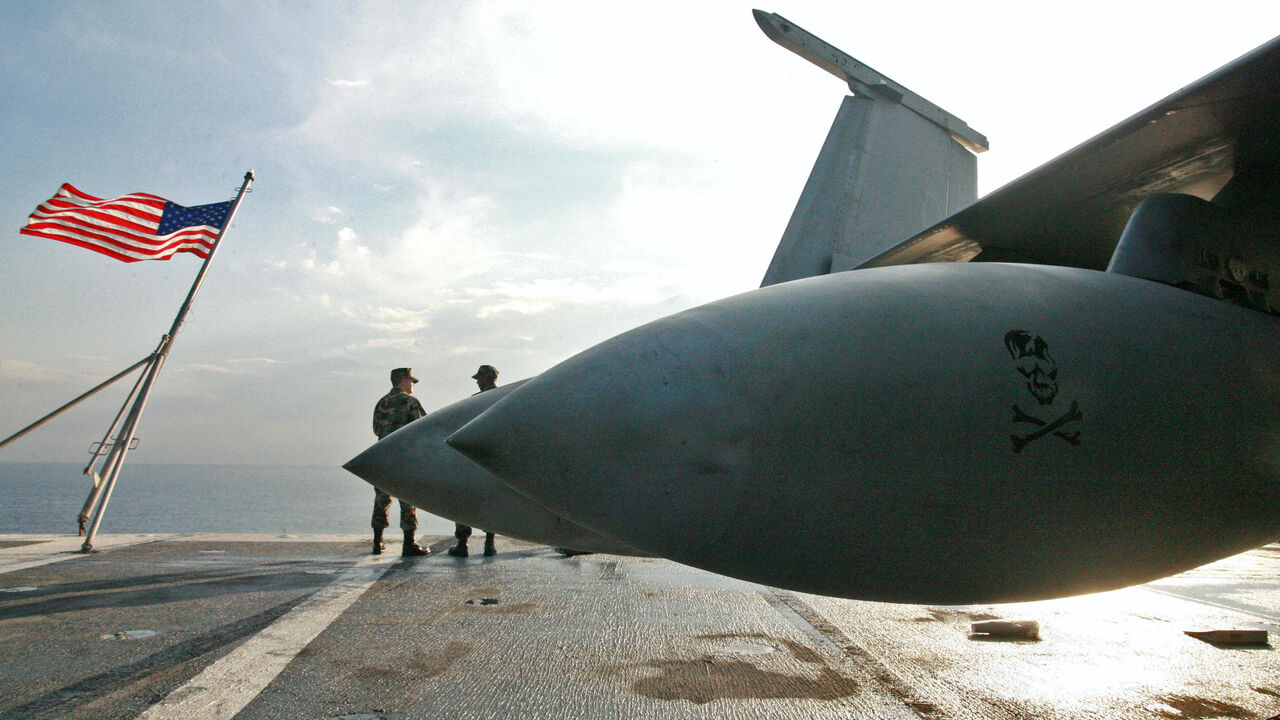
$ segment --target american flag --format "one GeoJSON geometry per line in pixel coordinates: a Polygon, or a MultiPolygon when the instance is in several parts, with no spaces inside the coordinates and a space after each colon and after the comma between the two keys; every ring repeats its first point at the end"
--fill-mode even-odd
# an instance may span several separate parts
{"type": "Polygon", "coordinates": [[[62,185],[54,197],[40,205],[30,216],[20,233],[61,241],[87,248],[125,262],[144,260],[167,260],[177,252],[189,252],[205,259],[233,205],[232,201],[198,206],[186,207],[149,193],[135,193],[105,200],[85,194],[68,183],[62,185]]]}

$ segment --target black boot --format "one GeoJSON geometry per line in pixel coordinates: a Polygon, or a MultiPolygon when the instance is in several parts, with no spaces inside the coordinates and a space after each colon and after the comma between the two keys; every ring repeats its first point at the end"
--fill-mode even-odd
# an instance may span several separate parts
{"type": "Polygon", "coordinates": [[[404,541],[402,551],[402,556],[424,556],[430,554],[430,550],[417,545],[414,540],[415,535],[414,531],[404,531],[404,541]]]}
{"type": "Polygon", "coordinates": [[[495,538],[493,534],[489,533],[486,537],[483,554],[487,557],[496,555],[495,538]]]}
{"type": "Polygon", "coordinates": [[[556,547],[555,551],[566,557],[589,554],[594,554],[594,551],[585,551],[562,547],[556,547]]]}
{"type": "Polygon", "coordinates": [[[460,557],[465,557],[469,555],[466,539],[458,539],[455,545],[448,550],[448,554],[451,556],[460,557]]]}
{"type": "Polygon", "coordinates": [[[372,554],[377,555],[381,554],[385,549],[385,545],[382,538],[383,532],[383,528],[374,528],[374,533],[372,549],[372,554]]]}

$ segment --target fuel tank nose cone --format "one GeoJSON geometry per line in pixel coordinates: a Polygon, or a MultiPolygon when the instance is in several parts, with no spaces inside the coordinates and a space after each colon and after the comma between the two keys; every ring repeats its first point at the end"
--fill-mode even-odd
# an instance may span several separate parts
{"type": "Polygon", "coordinates": [[[479,423],[473,422],[464,426],[445,439],[446,444],[475,462],[493,471],[498,460],[499,454],[495,443],[490,440],[489,434],[483,427],[475,427],[479,423]]]}
{"type": "Polygon", "coordinates": [[[373,452],[378,446],[375,444],[345,463],[342,467],[349,472],[355,475],[368,483],[373,484],[371,477],[375,470],[378,464],[375,456],[379,454],[373,452]]]}

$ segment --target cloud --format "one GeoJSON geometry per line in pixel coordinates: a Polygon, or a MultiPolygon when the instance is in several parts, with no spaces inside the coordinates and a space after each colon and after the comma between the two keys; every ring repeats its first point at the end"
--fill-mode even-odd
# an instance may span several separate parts
{"type": "Polygon", "coordinates": [[[343,214],[342,208],[334,206],[328,206],[317,211],[313,217],[316,221],[327,224],[332,224],[336,222],[338,217],[343,214]]]}
{"type": "Polygon", "coordinates": [[[463,295],[481,302],[475,313],[476,317],[482,319],[505,313],[533,315],[553,310],[569,309],[575,306],[621,305],[647,305],[656,303],[672,291],[650,267],[634,266],[641,274],[625,277],[614,278],[602,284],[597,284],[576,278],[543,278],[520,283],[499,281],[488,287],[469,287],[463,291],[463,295]]]}
{"type": "MultiPolygon", "coordinates": [[[[327,258],[321,257],[321,253],[313,246],[309,245],[305,247],[306,256],[298,261],[299,266],[315,279],[334,280],[342,279],[352,272],[368,272],[370,250],[361,244],[354,230],[347,226],[337,231],[334,249],[327,258]]],[[[328,303],[328,299],[321,294],[322,302],[328,303]]]]}
{"type": "Polygon", "coordinates": [[[263,357],[248,357],[246,358],[233,358],[228,361],[238,369],[259,370],[269,369],[281,364],[280,361],[271,358],[263,357]]]}
{"type": "Polygon", "coordinates": [[[760,277],[795,196],[778,199],[748,179],[766,174],[783,158],[799,192],[835,102],[816,112],[814,139],[757,136],[771,115],[805,114],[810,110],[784,101],[759,103],[749,123],[718,113],[741,105],[735,99],[760,92],[749,75],[755,52],[735,59],[743,73],[724,73],[721,59],[705,57],[708,27],[721,53],[748,47],[772,62],[778,58],[740,7],[684,8],[678,24],[665,12],[642,13],[621,21],[613,8],[573,1],[548,12],[531,13],[518,4],[484,2],[429,7],[403,6],[392,23],[384,12],[371,10],[351,19],[349,36],[319,71],[327,80],[312,109],[286,136],[363,188],[394,195],[396,208],[369,212],[344,199],[312,217],[342,229],[286,265],[303,270],[338,311],[370,307],[419,309],[479,301],[478,289],[492,301],[474,310],[486,318],[505,313],[534,314],[592,301],[639,302],[680,294],[711,300],[760,277]],[[649,55],[646,63],[592,62],[630,52],[649,55]],[[359,94],[337,84],[348,77],[364,84],[359,94]],[[656,56],[648,52],[657,37],[666,50],[656,56]],[[762,233],[761,217],[778,218],[762,233]],[[655,268],[694,268],[663,273],[655,268]]]}
{"type": "Polygon", "coordinates": [[[377,11],[352,19],[348,39],[326,59],[312,110],[281,139],[312,160],[305,215],[320,226],[319,238],[296,244],[281,261],[284,271],[301,277],[295,297],[328,297],[328,304],[307,302],[306,311],[340,319],[352,336],[342,342],[352,353],[430,347],[434,353],[482,344],[470,338],[512,337],[521,319],[538,318],[537,327],[518,328],[522,337],[559,337],[560,348],[621,332],[627,319],[748,289],[757,283],[796,196],[776,198],[756,178],[770,175],[781,159],[799,192],[836,103],[815,112],[815,138],[759,137],[770,117],[811,112],[785,96],[761,98],[748,123],[728,114],[743,96],[758,95],[746,56],[736,61],[743,74],[725,73],[720,60],[704,57],[706,27],[716,28],[715,44],[731,55],[739,45],[765,46],[746,11],[732,11],[745,28],[730,29],[722,21],[727,8],[687,10],[697,16],[673,26],[669,13],[648,13],[621,23],[614,9],[581,2],[534,14],[515,4],[483,2],[425,8],[405,5],[393,24],[377,11]],[[646,54],[646,63],[593,62],[620,53],[646,54]],[[651,54],[653,38],[661,38],[666,52],[651,54]],[[364,85],[342,86],[334,80],[355,78],[364,85]]]}
{"type": "Polygon", "coordinates": [[[222,364],[208,363],[186,363],[179,365],[176,371],[212,374],[217,375],[232,375],[238,378],[243,378],[247,376],[264,376],[286,364],[271,358],[261,357],[246,357],[244,358],[228,358],[222,364]]]}
{"type": "Polygon", "coordinates": [[[331,277],[337,277],[341,275],[341,269],[340,265],[336,260],[327,262],[321,262],[312,257],[302,260],[302,267],[316,275],[321,275],[331,277]]]}
{"type": "Polygon", "coordinates": [[[388,349],[406,353],[416,351],[417,343],[413,338],[402,337],[398,338],[372,338],[360,343],[350,344],[343,347],[344,354],[359,354],[371,350],[383,350],[388,349]]]}
{"type": "Polygon", "coordinates": [[[232,372],[230,368],[219,365],[199,363],[189,363],[181,365],[180,371],[189,371],[210,373],[223,374],[228,374],[232,372]]]}
{"type": "MultiPolygon", "coordinates": [[[[777,51],[768,50],[745,9],[727,4],[680,6],[678,23],[669,11],[619,14],[612,5],[586,2],[558,3],[551,11],[530,12],[519,3],[480,2],[445,6],[437,4],[403,6],[393,21],[381,8],[369,8],[351,21],[343,44],[330,54],[323,72],[328,78],[308,116],[291,131],[291,138],[346,158],[358,157],[373,164],[393,164],[403,148],[431,149],[434,143],[452,144],[458,131],[502,131],[588,150],[623,146],[644,151],[658,146],[695,154],[736,150],[758,141],[759,115],[746,124],[733,114],[740,98],[760,93],[751,63],[778,59],[777,51]],[[642,63],[609,61],[621,55],[647,58],[642,63]],[[717,46],[717,58],[706,55],[710,42],[717,46]],[[653,43],[660,42],[664,51],[654,54],[653,43]],[[727,62],[737,71],[725,72],[727,62]]],[[[805,110],[780,102],[763,104],[753,112],[780,117],[805,110]]]]}
{"type": "Polygon", "coordinates": [[[343,305],[341,299],[362,298],[364,302],[387,305],[411,301],[421,303],[423,299],[492,269],[500,253],[485,249],[491,232],[489,214],[493,202],[482,196],[472,195],[454,196],[444,190],[427,193],[420,202],[417,219],[397,235],[367,243],[353,227],[343,227],[335,233],[333,243],[325,247],[303,246],[305,256],[298,262],[312,280],[327,286],[324,292],[335,305],[343,305]]]}
{"type": "Polygon", "coordinates": [[[64,382],[79,375],[70,371],[57,369],[47,364],[40,364],[11,360],[0,361],[0,378],[31,382],[47,383],[64,382]]]}
{"type": "Polygon", "coordinates": [[[391,332],[412,333],[430,325],[433,312],[433,307],[414,309],[398,307],[377,307],[368,309],[360,315],[367,326],[376,330],[391,332]]]}

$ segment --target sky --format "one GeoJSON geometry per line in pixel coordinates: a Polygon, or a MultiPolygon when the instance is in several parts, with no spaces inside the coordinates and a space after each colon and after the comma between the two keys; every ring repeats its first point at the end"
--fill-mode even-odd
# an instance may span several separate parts
{"type": "MultiPolygon", "coordinates": [[[[500,384],[537,374],[580,351],[647,321],[758,286],[846,89],[841,82],[768,40],[755,24],[749,4],[725,1],[620,3],[584,2],[153,2],[52,2],[0,4],[0,335],[0,437],[6,437],[148,355],[167,331],[201,263],[193,255],[126,264],[78,247],[17,234],[30,212],[66,181],[99,198],[148,191],[188,206],[230,200],[247,169],[257,174],[150,397],[129,462],[340,465],[373,442],[370,415],[393,367],[410,366],[421,381],[415,392],[429,411],[470,395],[479,363],[497,366],[500,384]]],[[[997,188],[1268,40],[1280,29],[1280,2],[1216,2],[921,2],[865,3],[780,0],[761,9],[776,12],[963,119],[992,142],[978,162],[980,194],[997,188]]],[[[133,384],[130,376],[1,450],[0,461],[86,462],[133,384]]]]}

